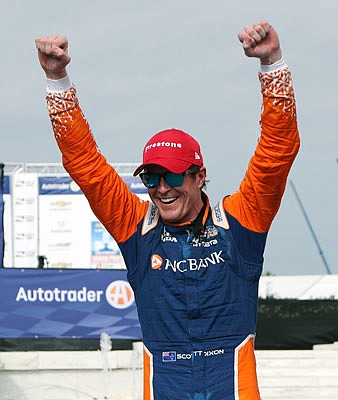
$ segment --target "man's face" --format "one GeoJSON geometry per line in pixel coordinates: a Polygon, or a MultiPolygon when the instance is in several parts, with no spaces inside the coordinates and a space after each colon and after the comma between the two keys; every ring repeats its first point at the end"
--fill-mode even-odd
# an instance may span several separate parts
{"type": "MultiPolygon", "coordinates": [[[[203,202],[201,196],[201,189],[204,183],[206,175],[206,170],[204,166],[199,171],[193,174],[188,174],[184,176],[183,184],[178,187],[170,187],[163,177],[162,177],[158,186],[152,189],[148,189],[149,196],[158,209],[161,217],[165,222],[169,223],[178,224],[188,222],[192,222],[197,216],[203,205],[203,202]]],[[[169,171],[160,166],[154,165],[147,167],[147,172],[152,173],[164,174],[169,171]]]]}

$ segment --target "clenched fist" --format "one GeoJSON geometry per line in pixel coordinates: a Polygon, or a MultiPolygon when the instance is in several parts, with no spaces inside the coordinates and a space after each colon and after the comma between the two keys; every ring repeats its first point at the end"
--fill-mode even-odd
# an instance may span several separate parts
{"type": "Polygon", "coordinates": [[[38,51],[38,55],[41,66],[46,74],[47,78],[54,79],[59,79],[63,78],[67,75],[66,68],[69,63],[71,59],[68,53],[68,41],[66,37],[58,34],[50,35],[49,36],[36,38],[35,43],[36,47],[38,51]]]}
{"type": "Polygon", "coordinates": [[[243,46],[244,51],[247,56],[259,58],[262,64],[267,65],[272,64],[278,61],[282,58],[282,53],[280,48],[280,44],[278,36],[274,28],[266,21],[263,20],[258,22],[247,25],[244,28],[238,35],[238,37],[243,46]]]}

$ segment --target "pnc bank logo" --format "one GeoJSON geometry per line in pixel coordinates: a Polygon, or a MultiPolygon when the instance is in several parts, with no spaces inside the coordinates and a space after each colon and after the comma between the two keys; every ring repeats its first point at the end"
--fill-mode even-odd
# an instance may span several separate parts
{"type": "Polygon", "coordinates": [[[106,289],[106,299],[109,304],[113,307],[119,309],[123,309],[127,308],[133,304],[134,300],[134,294],[132,289],[128,282],[122,280],[118,280],[109,284],[106,289]]]}
{"type": "Polygon", "coordinates": [[[153,254],[151,258],[151,268],[154,269],[160,269],[163,263],[163,261],[162,257],[156,254],[153,254]]]}

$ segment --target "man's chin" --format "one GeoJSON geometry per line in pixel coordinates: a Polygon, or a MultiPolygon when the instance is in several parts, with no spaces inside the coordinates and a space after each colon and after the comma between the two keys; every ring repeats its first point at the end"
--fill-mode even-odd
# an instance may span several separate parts
{"type": "Polygon", "coordinates": [[[179,219],[177,214],[177,210],[173,211],[167,210],[163,210],[163,208],[159,208],[159,213],[161,218],[165,223],[169,223],[171,224],[175,223],[179,223],[179,219]]]}
{"type": "Polygon", "coordinates": [[[160,210],[160,216],[162,220],[166,223],[172,224],[174,223],[178,223],[177,219],[178,218],[166,212],[162,213],[161,212],[160,210]]]}

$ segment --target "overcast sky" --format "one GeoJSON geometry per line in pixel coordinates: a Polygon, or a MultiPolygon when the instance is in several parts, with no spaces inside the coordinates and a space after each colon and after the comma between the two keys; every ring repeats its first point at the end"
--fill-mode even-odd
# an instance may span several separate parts
{"type": "Polygon", "coordinates": [[[331,271],[338,274],[337,212],[338,206],[338,101],[337,97],[338,81],[338,0],[237,1],[233,0],[136,0],[132,1],[44,0],[27,1],[11,0],[1,4],[0,27],[2,35],[0,72],[2,91],[0,113],[1,143],[0,162],[60,162],[60,156],[52,135],[45,103],[45,79],[38,63],[34,42],[35,37],[55,33],[64,33],[69,39],[72,61],[68,71],[77,88],[80,101],[98,143],[109,162],[140,162],[144,142],[159,130],[173,127],[185,130],[197,138],[201,144],[209,179],[208,192],[212,203],[237,189],[255,145],[259,132],[259,118],[261,98],[257,76],[258,61],[244,56],[236,35],[243,25],[263,18],[268,20],[279,33],[284,57],[292,71],[296,95],[302,147],[290,175],[302,202],[318,242],[314,239],[290,184],[288,184],[280,211],[270,231],[265,256],[265,270],[275,274],[325,274],[326,270],[318,248],[319,243],[331,271]]]}

